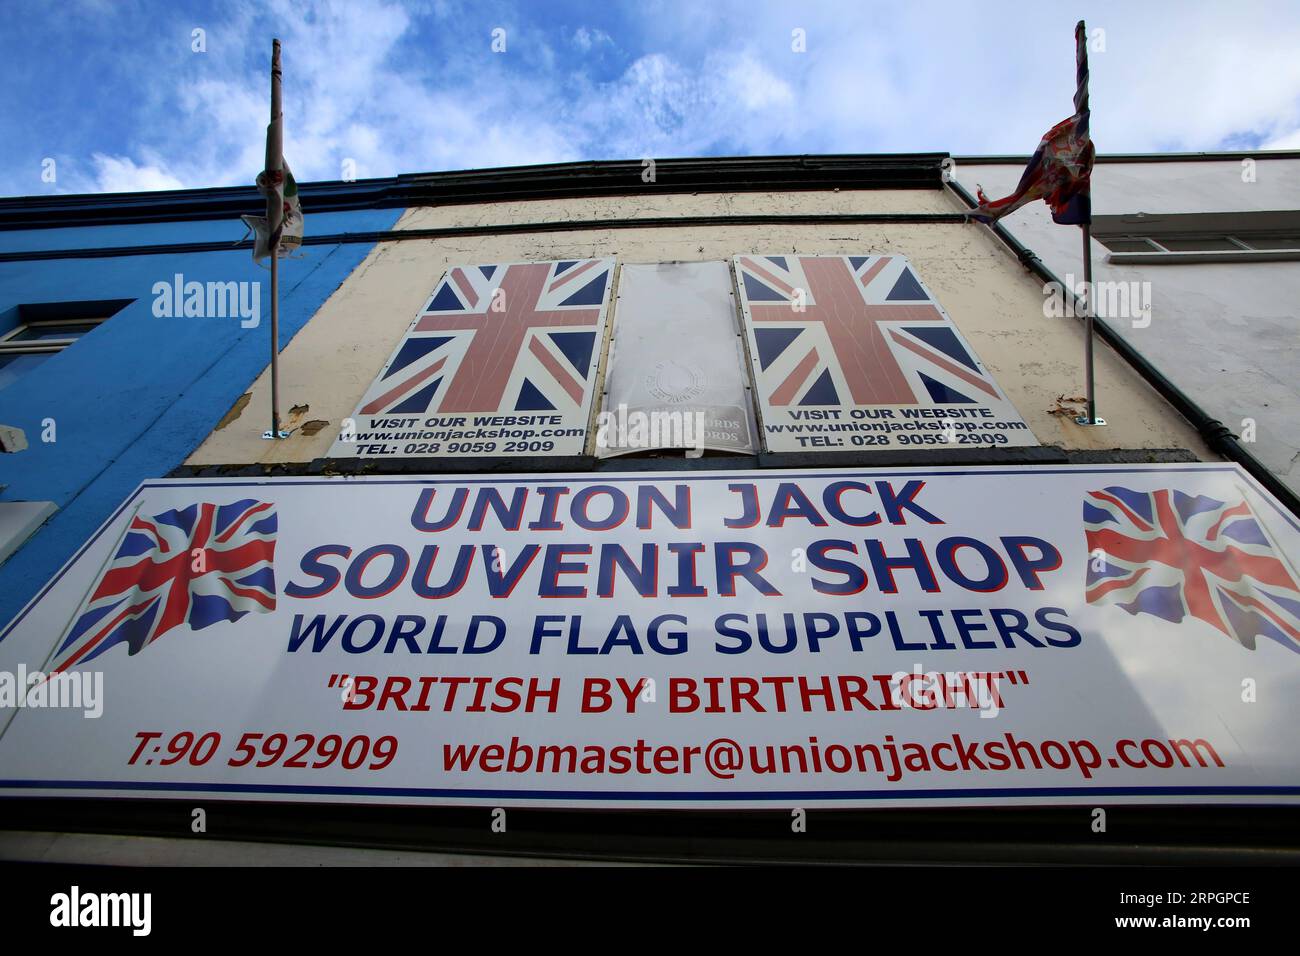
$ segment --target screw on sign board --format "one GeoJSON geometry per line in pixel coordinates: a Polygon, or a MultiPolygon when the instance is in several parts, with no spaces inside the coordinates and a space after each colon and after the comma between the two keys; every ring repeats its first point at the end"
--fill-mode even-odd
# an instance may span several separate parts
{"type": "Polygon", "coordinates": [[[613,258],[457,266],[446,272],[329,450],[331,457],[388,458],[411,457],[491,457],[581,455],[585,446],[599,359],[602,351],[614,262],[613,258]]]}
{"type": "Polygon", "coordinates": [[[1039,442],[905,257],[894,255],[825,256],[741,255],[734,260],[768,451],[824,451],[1031,446],[1039,442]]]}
{"type": "Polygon", "coordinates": [[[1234,464],[956,470],[831,470],[733,475],[705,472],[572,476],[148,481],[0,635],[0,669],[39,676],[19,703],[9,679],[8,726],[0,737],[0,793],[61,796],[236,796],[253,800],[630,807],[879,806],[1109,802],[1295,802],[1300,796],[1300,759],[1291,732],[1300,717],[1300,525],[1234,464]],[[103,685],[95,720],[71,693],[96,674],[103,685]]]}

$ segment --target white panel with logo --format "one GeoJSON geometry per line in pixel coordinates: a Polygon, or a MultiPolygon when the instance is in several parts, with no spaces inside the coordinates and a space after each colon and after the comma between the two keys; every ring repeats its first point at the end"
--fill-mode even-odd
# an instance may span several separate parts
{"type": "Polygon", "coordinates": [[[609,457],[643,450],[678,448],[697,454],[706,449],[743,454],[756,451],[756,434],[729,266],[727,262],[622,264],[603,402],[594,438],[597,457],[609,457]]]}

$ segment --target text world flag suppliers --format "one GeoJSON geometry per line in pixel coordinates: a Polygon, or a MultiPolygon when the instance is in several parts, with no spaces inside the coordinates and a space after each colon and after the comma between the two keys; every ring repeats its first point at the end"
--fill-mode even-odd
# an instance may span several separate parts
{"type": "Polygon", "coordinates": [[[342,430],[330,452],[330,457],[499,457],[579,455],[586,442],[598,364],[603,344],[614,259],[598,259],[511,263],[453,267],[445,274],[342,430]]]}
{"type": "MultiPolygon", "coordinates": [[[[1291,731],[1300,716],[1300,644],[1294,633],[1300,524],[1235,464],[950,470],[904,469],[563,475],[166,480],[147,482],[0,636],[0,666],[39,669],[87,593],[115,572],[124,541],[158,563],[159,540],[137,528],[135,517],[248,511],[256,501],[275,513],[275,604],[229,619],[179,618],[162,641],[110,646],[57,675],[102,674],[102,717],[69,707],[27,706],[8,711],[0,745],[0,794],[443,804],[697,808],[1197,802],[1298,802],[1300,760],[1291,731]],[[1114,567],[1124,578],[1116,590],[1099,593],[1114,567]],[[1146,591],[1128,580],[1145,568],[1146,591]]],[[[174,547],[221,555],[217,539],[178,529],[174,547]]]]}
{"type": "Polygon", "coordinates": [[[734,260],[767,447],[771,451],[832,451],[911,448],[955,448],[1038,445],[1035,437],[905,257],[894,255],[829,256],[739,256],[734,260]]]}

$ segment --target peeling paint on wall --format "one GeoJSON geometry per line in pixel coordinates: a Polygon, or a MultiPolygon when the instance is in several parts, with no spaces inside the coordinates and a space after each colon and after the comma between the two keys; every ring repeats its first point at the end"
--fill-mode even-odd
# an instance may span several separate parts
{"type": "Polygon", "coordinates": [[[215,430],[218,431],[225,428],[232,422],[238,419],[251,400],[251,392],[246,392],[239,398],[217,425],[215,430]]]}

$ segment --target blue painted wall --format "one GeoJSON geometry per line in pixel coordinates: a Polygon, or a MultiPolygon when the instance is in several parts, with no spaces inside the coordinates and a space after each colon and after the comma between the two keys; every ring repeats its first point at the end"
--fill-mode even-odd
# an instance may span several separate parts
{"type": "MultiPolygon", "coordinates": [[[[52,500],[60,511],[0,567],[0,624],[7,623],[142,480],[165,475],[185,460],[269,363],[269,271],[252,263],[248,249],[225,252],[0,263],[0,318],[21,304],[87,300],[132,299],[135,303],[0,391],[0,423],[23,428],[30,446],[24,452],[0,455],[0,501],[52,500]],[[239,318],[157,318],[153,312],[155,282],[170,282],[177,272],[188,281],[260,281],[261,325],[242,329],[239,318]],[[42,443],[42,420],[55,420],[58,440],[42,443]]],[[[165,242],[238,241],[244,230],[239,222],[221,221],[0,232],[0,250],[13,251],[141,245],[165,242]]],[[[281,269],[280,334],[282,348],[372,249],[372,243],[305,246],[302,259],[286,260],[281,269]]],[[[307,215],[307,229],[316,235],[390,229],[403,210],[385,210],[307,215]]]]}

